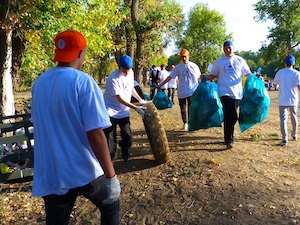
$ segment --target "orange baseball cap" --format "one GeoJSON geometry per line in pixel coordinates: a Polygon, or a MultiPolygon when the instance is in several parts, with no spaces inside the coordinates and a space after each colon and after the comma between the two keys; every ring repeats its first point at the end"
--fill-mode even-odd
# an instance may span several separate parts
{"type": "Polygon", "coordinates": [[[182,49],[180,52],[180,56],[182,57],[183,56],[188,56],[189,55],[189,51],[186,49],[182,49]]]}
{"type": "Polygon", "coordinates": [[[55,48],[56,46],[54,61],[57,62],[71,62],[75,60],[81,50],[85,49],[88,46],[84,37],[80,32],[73,30],[67,30],[58,34],[55,38],[55,48]]]}

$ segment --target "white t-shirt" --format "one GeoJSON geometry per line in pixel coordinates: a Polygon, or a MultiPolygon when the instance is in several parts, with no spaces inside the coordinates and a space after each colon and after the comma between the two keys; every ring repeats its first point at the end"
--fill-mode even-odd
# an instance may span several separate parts
{"type": "Polygon", "coordinates": [[[174,78],[178,77],[178,84],[177,90],[179,99],[186,98],[192,96],[192,95],[198,86],[198,80],[201,74],[199,67],[194,63],[192,62],[188,62],[187,64],[181,63],[177,65],[176,66],[172,71],[170,75],[173,79],[174,78]]]}
{"type": "Polygon", "coordinates": [[[235,55],[231,57],[223,56],[216,60],[210,73],[218,78],[218,93],[219,97],[225,96],[229,96],[234,99],[238,99],[238,100],[242,99],[242,90],[243,92],[242,83],[242,76],[247,74],[251,74],[250,69],[246,62],[242,57],[235,55]]]}
{"type": "Polygon", "coordinates": [[[278,71],[275,76],[273,83],[275,84],[279,84],[278,97],[278,105],[281,106],[293,106],[298,105],[298,98],[299,100],[298,94],[298,90],[297,86],[300,85],[300,72],[292,68],[283,68],[278,71]]]}
{"type": "Polygon", "coordinates": [[[104,93],[104,97],[106,108],[110,117],[116,118],[118,119],[128,117],[130,116],[130,108],[127,106],[119,102],[116,96],[119,95],[125,100],[129,102],[130,102],[132,95],[132,90],[134,87],[134,74],[132,70],[126,75],[128,76],[120,75],[119,69],[116,69],[108,78],[106,82],[106,85],[104,93]]]}
{"type": "Polygon", "coordinates": [[[37,196],[44,196],[52,194],[61,195],[67,193],[69,189],[84,186],[103,174],[103,171],[89,144],[87,137],[86,132],[99,128],[106,128],[111,126],[110,120],[105,107],[102,92],[92,77],[81,71],[68,67],[55,67],[42,74],[34,83],[32,90],[31,120],[34,125],[34,135],[35,139],[34,154],[34,171],[32,195],[37,196]]]}
{"type": "Polygon", "coordinates": [[[175,80],[173,77],[168,83],[168,88],[177,88],[177,83],[178,79],[176,76],[175,80]]]}
{"type": "MultiPolygon", "coordinates": [[[[161,70],[159,74],[159,78],[160,80],[159,84],[163,82],[169,75],[169,72],[166,70],[161,70]]],[[[168,87],[168,83],[164,84],[161,88],[162,89],[167,89],[168,87]]]]}

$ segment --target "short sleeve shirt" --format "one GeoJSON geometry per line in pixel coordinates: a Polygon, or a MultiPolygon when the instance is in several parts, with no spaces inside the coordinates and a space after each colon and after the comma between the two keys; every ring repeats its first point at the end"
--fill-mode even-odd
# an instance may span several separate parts
{"type": "Polygon", "coordinates": [[[188,62],[187,64],[181,63],[175,66],[170,75],[174,80],[177,76],[178,78],[178,82],[177,86],[178,98],[181,99],[186,98],[192,96],[192,95],[198,86],[198,81],[200,77],[201,73],[199,68],[196,64],[192,62],[188,62]]]}
{"type": "Polygon", "coordinates": [[[119,95],[125,100],[129,102],[130,102],[132,95],[132,90],[134,87],[134,74],[132,70],[130,72],[127,76],[121,75],[119,69],[117,69],[107,78],[105,91],[104,92],[104,99],[107,110],[110,117],[116,118],[118,119],[128,117],[130,116],[130,108],[124,104],[120,103],[116,96],[119,95]]]}
{"type": "Polygon", "coordinates": [[[67,193],[69,189],[83,186],[100,176],[104,174],[103,170],[100,165],[89,144],[87,137],[86,132],[99,128],[106,128],[111,126],[110,120],[105,107],[102,92],[92,77],[81,71],[68,67],[55,67],[42,74],[34,83],[32,91],[31,120],[34,126],[34,135],[35,139],[34,148],[34,168],[33,187],[32,194],[35,196],[44,196],[52,194],[61,195],[67,193]]]}
{"type": "Polygon", "coordinates": [[[242,90],[243,92],[242,83],[242,76],[251,73],[250,69],[246,62],[242,57],[235,55],[231,57],[224,56],[216,60],[211,71],[211,74],[217,77],[218,77],[218,93],[219,97],[226,96],[228,96],[234,99],[240,100],[242,97],[242,90]]]}
{"type": "Polygon", "coordinates": [[[300,72],[292,68],[283,68],[278,71],[275,76],[273,83],[275,84],[279,84],[278,95],[278,105],[281,106],[293,106],[298,105],[299,98],[298,95],[298,90],[297,86],[299,86],[300,84],[300,72]]]}

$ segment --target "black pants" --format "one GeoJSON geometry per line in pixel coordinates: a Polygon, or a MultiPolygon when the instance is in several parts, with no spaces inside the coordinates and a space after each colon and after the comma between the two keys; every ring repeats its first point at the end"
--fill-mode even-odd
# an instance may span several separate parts
{"type": "Polygon", "coordinates": [[[188,121],[189,110],[191,103],[191,96],[186,98],[180,99],[179,98],[179,103],[181,114],[182,119],[183,123],[187,123],[188,121]]]}
{"type": "Polygon", "coordinates": [[[150,99],[152,100],[154,96],[157,89],[156,90],[157,83],[153,83],[150,87],[150,99]]]}
{"type": "Polygon", "coordinates": [[[174,100],[175,88],[168,88],[168,96],[171,100],[174,105],[174,100]]]}
{"type": "Polygon", "coordinates": [[[238,109],[239,104],[240,100],[233,99],[228,96],[221,96],[220,99],[223,107],[224,119],[224,138],[225,144],[233,143],[234,141],[234,127],[238,119],[237,109],[238,109]]]}
{"type": "Polygon", "coordinates": [[[120,215],[119,217],[120,209],[120,204],[119,200],[111,204],[103,204],[103,202],[107,197],[106,185],[105,176],[101,176],[90,183],[82,187],[76,188],[69,190],[66,194],[62,195],[52,195],[44,196],[45,207],[46,215],[46,225],[68,225],[70,218],[70,216],[78,195],[83,195],[93,203],[100,210],[101,214],[101,225],[118,225],[120,221],[120,215]]]}
{"type": "Polygon", "coordinates": [[[128,149],[132,146],[133,139],[131,130],[129,117],[118,119],[110,117],[110,120],[112,124],[112,126],[103,130],[106,136],[111,157],[113,159],[116,153],[117,149],[117,126],[119,126],[120,130],[121,140],[119,141],[119,145],[122,151],[122,155],[124,151],[125,152],[128,153],[128,149]]]}

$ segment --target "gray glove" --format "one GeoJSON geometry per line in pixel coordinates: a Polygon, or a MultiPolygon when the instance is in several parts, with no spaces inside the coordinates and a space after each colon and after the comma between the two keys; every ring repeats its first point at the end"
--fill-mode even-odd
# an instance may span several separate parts
{"type": "Polygon", "coordinates": [[[137,106],[135,110],[143,117],[141,118],[144,118],[145,112],[144,110],[147,108],[143,106],[137,106]]]}
{"type": "Polygon", "coordinates": [[[114,177],[110,178],[106,178],[106,183],[107,195],[107,199],[106,199],[102,202],[105,204],[110,204],[118,200],[120,196],[121,191],[120,184],[119,180],[118,179],[116,174],[114,177]]]}

